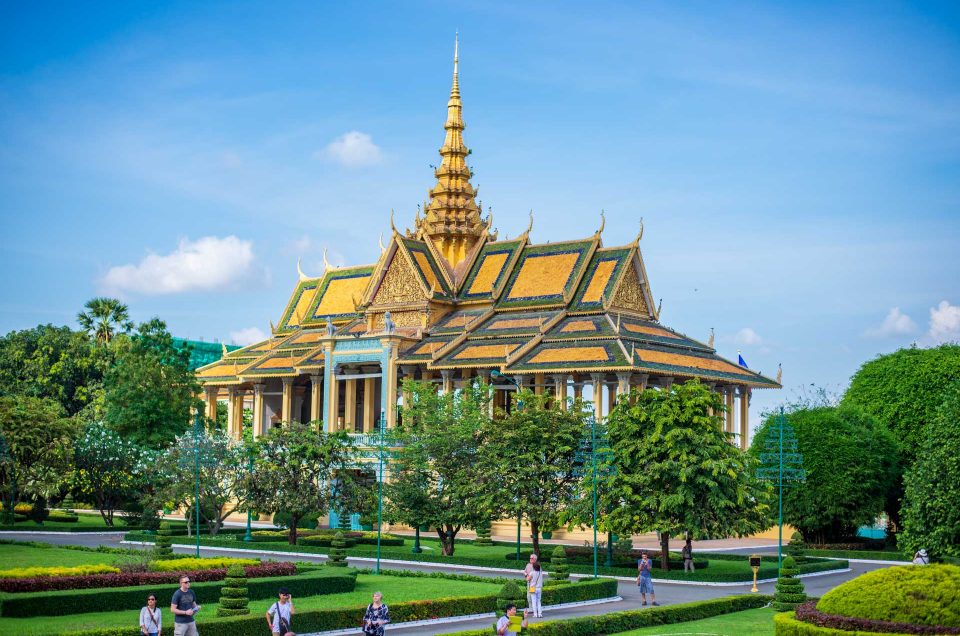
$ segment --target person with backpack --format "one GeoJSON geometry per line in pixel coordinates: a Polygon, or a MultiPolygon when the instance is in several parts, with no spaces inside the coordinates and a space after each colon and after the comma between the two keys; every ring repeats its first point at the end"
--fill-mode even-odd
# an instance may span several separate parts
{"type": "Polygon", "coordinates": [[[295,612],[290,593],[287,588],[280,588],[278,592],[278,600],[268,610],[265,615],[269,627],[273,636],[296,636],[291,629],[292,616],[295,612]]]}

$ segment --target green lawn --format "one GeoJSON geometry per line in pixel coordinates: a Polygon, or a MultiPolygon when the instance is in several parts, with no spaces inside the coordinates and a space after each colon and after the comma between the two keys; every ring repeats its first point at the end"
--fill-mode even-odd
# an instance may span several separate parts
{"type": "Polygon", "coordinates": [[[94,514],[78,513],[78,522],[60,522],[48,521],[38,524],[30,520],[18,521],[13,525],[0,525],[0,530],[9,531],[22,531],[26,532],[33,531],[55,531],[59,532],[66,531],[128,531],[127,525],[123,524],[119,516],[114,517],[114,527],[108,527],[100,514],[94,514]]]}
{"type": "Polygon", "coordinates": [[[772,636],[774,632],[773,617],[775,613],[771,608],[761,608],[733,613],[700,620],[635,630],[618,634],[617,636],[649,636],[662,635],[717,636],[772,636]]]}
{"type": "Polygon", "coordinates": [[[45,548],[18,545],[0,544],[0,569],[8,569],[26,567],[35,567],[70,566],[105,563],[110,564],[127,559],[127,555],[117,554],[112,554],[53,547],[45,548]]]}
{"type": "MultiPolygon", "coordinates": [[[[371,600],[373,592],[382,591],[385,603],[458,596],[475,596],[494,593],[500,590],[501,584],[414,577],[379,576],[360,574],[354,592],[299,598],[293,598],[297,610],[351,607],[358,606],[358,625],[362,614],[362,608],[371,600]]],[[[34,618],[5,618],[0,621],[0,636],[41,635],[57,634],[62,631],[104,627],[136,626],[138,611],[119,612],[105,612],[59,616],[46,616],[34,618]]],[[[202,597],[197,600],[204,608],[197,618],[199,630],[203,634],[203,622],[216,618],[216,599],[202,597]]],[[[262,616],[274,599],[250,602],[251,614],[262,616]]],[[[165,625],[171,620],[168,602],[161,598],[161,606],[165,625]]]]}

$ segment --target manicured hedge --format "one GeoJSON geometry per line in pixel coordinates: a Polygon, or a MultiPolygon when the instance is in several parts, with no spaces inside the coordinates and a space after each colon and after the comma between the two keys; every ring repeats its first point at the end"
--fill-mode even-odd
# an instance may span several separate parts
{"type": "Polygon", "coordinates": [[[26,567],[0,570],[0,580],[56,577],[77,576],[97,574],[120,573],[120,569],[107,564],[86,564],[82,565],[63,567],[59,566],[41,567],[26,567]]]}
{"type": "Polygon", "coordinates": [[[827,550],[813,549],[808,549],[803,553],[808,556],[832,558],[878,560],[900,562],[910,562],[911,556],[902,553],[890,551],[850,550],[841,550],[831,549],[827,550]]]}
{"type": "MultiPolygon", "coordinates": [[[[528,626],[527,632],[550,636],[587,636],[611,634],[647,627],[693,621],[729,613],[762,607],[770,601],[769,595],[749,595],[735,596],[670,606],[620,612],[562,620],[539,622],[528,626]]],[[[488,636],[492,633],[491,629],[449,632],[444,636],[488,636]]]]}
{"type": "MultiPolygon", "coordinates": [[[[79,576],[43,577],[12,580],[0,580],[0,592],[19,593],[48,591],[111,588],[152,585],[177,584],[182,573],[189,576],[194,583],[224,580],[226,568],[192,571],[148,572],[86,575],[79,576]]],[[[290,576],[300,570],[290,562],[271,562],[266,564],[249,566],[245,568],[248,577],[255,578],[290,576]]]]}
{"type": "Polygon", "coordinates": [[[795,614],[796,618],[806,624],[849,632],[861,630],[877,632],[911,634],[960,634],[960,627],[951,627],[927,624],[915,624],[898,621],[884,621],[827,614],[816,609],[816,603],[811,601],[804,603],[797,607],[795,614]]]}
{"type": "MultiPolygon", "coordinates": [[[[44,592],[26,595],[0,594],[0,617],[29,617],[49,615],[63,615],[103,611],[104,607],[115,611],[140,609],[144,604],[147,591],[152,591],[161,599],[174,593],[177,587],[176,582],[148,590],[141,586],[131,587],[44,592]]],[[[347,592],[354,590],[357,572],[348,570],[338,571],[322,570],[314,573],[284,577],[258,578],[248,580],[249,598],[253,600],[274,598],[279,587],[287,587],[295,597],[347,592]]],[[[220,595],[223,581],[194,583],[192,588],[201,604],[214,602],[220,595]]]]}
{"type": "Polygon", "coordinates": [[[796,619],[794,612],[777,613],[774,617],[774,636],[893,636],[892,632],[880,632],[848,631],[809,624],[796,619]]]}
{"type": "MultiPolygon", "coordinates": [[[[412,621],[469,614],[481,614],[495,611],[496,594],[482,596],[446,598],[389,604],[391,620],[395,624],[412,621]]],[[[299,633],[357,628],[366,608],[365,604],[346,608],[310,610],[300,610],[293,616],[292,627],[299,633]]],[[[201,615],[198,619],[198,631],[204,636],[262,636],[264,632],[264,620],[263,615],[220,618],[201,615]]],[[[598,580],[562,586],[572,591],[567,596],[554,602],[567,602],[612,596],[616,593],[616,581],[598,580]]],[[[70,636],[138,636],[139,632],[136,627],[89,630],[70,632],[70,636]]],[[[168,636],[174,632],[172,626],[164,625],[163,635],[168,636]]]]}

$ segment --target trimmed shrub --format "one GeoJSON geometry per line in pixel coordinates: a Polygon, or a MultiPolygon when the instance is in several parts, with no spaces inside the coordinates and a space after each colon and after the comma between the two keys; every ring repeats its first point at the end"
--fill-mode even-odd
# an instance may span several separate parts
{"type": "Polygon", "coordinates": [[[499,613],[505,613],[507,604],[514,604],[519,608],[526,607],[525,595],[516,582],[512,580],[508,580],[502,587],[496,599],[496,608],[499,613]]]}
{"type": "Polygon", "coordinates": [[[173,558],[171,531],[169,522],[162,522],[156,536],[155,544],[153,552],[155,560],[161,560],[173,558]]]}
{"type": "MultiPolygon", "coordinates": [[[[159,600],[169,593],[171,597],[178,585],[174,580],[167,587],[153,586],[148,590],[141,586],[44,592],[32,594],[0,594],[0,617],[30,617],[52,615],[66,615],[101,611],[105,607],[110,607],[112,611],[136,610],[143,606],[144,591],[156,591],[159,600]]],[[[247,579],[248,599],[259,600],[275,598],[278,587],[287,587],[295,597],[350,592],[355,588],[356,572],[348,570],[333,571],[324,569],[319,571],[291,576],[247,579]]],[[[202,604],[204,598],[210,600],[220,597],[220,591],[225,585],[223,581],[194,583],[191,587],[202,604]]],[[[164,606],[162,599],[157,605],[164,606]]]]}
{"type": "MultiPolygon", "coordinates": [[[[0,591],[15,593],[126,587],[136,585],[153,585],[178,582],[181,572],[128,572],[129,573],[16,579],[0,580],[0,591]]],[[[245,569],[247,576],[261,578],[294,575],[298,569],[291,562],[272,562],[264,565],[248,566],[245,569]]],[[[223,581],[227,569],[223,569],[182,572],[196,582],[223,581]]]]}
{"type": "Polygon", "coordinates": [[[21,579],[70,576],[80,576],[94,574],[120,573],[120,569],[106,564],[92,564],[67,567],[34,567],[0,570],[0,579],[21,579]]]}
{"type": "Polygon", "coordinates": [[[46,520],[47,521],[65,523],[77,523],[79,519],[78,515],[70,512],[55,510],[49,511],[46,520]]]}
{"type": "Polygon", "coordinates": [[[930,565],[926,566],[904,566],[890,567],[866,573],[827,592],[816,605],[816,609],[824,613],[848,617],[885,621],[960,628],[960,567],[951,565],[930,565]]]}
{"type": "Polygon", "coordinates": [[[234,565],[249,566],[260,565],[260,559],[220,557],[215,558],[183,558],[169,559],[151,563],[150,566],[150,571],[161,572],[197,571],[215,569],[224,569],[234,565]]]}
{"type": "Polygon", "coordinates": [[[345,567],[349,564],[347,562],[345,549],[346,545],[342,532],[338,530],[331,544],[331,548],[328,561],[326,564],[333,567],[345,567]]]}
{"type": "Polygon", "coordinates": [[[818,633],[841,634],[847,635],[868,633],[875,634],[886,634],[890,633],[903,634],[960,634],[960,628],[874,620],[862,618],[854,618],[823,613],[817,610],[813,600],[800,605],[792,615],[807,629],[826,630],[818,633]]]}
{"type": "Polygon", "coordinates": [[[480,546],[489,546],[493,545],[491,538],[491,524],[488,520],[478,525],[475,529],[476,535],[475,545],[480,546]]]}
{"type": "Polygon", "coordinates": [[[799,531],[795,531],[791,536],[790,540],[785,550],[788,556],[792,557],[796,560],[804,556],[806,545],[803,539],[802,535],[799,531]]]}
{"type": "Polygon", "coordinates": [[[566,551],[562,545],[558,545],[553,551],[551,557],[551,578],[558,581],[569,580],[569,569],[567,565],[566,551]]]}
{"type": "Polygon", "coordinates": [[[246,573],[240,564],[233,564],[228,568],[221,593],[219,605],[217,611],[217,616],[231,616],[242,615],[251,613],[248,606],[249,602],[246,573]]]}
{"type": "Polygon", "coordinates": [[[779,577],[775,587],[774,601],[772,606],[775,611],[780,612],[793,610],[807,599],[802,582],[796,577],[799,572],[793,557],[789,556],[783,559],[779,577]]]}
{"type": "MultiPolygon", "coordinates": [[[[532,624],[527,628],[527,632],[545,636],[585,636],[613,634],[640,628],[687,622],[740,611],[762,607],[769,602],[770,596],[753,594],[739,596],[723,597],[718,599],[638,610],[632,610],[570,619],[539,622],[532,624]]],[[[447,633],[441,636],[487,636],[491,633],[490,629],[447,633]]]]}

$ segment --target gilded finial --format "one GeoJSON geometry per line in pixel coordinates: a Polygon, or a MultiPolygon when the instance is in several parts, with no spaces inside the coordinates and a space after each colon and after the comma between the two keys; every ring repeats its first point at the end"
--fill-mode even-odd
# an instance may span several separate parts
{"type": "Polygon", "coordinates": [[[605,213],[603,209],[601,211],[601,224],[597,231],[596,231],[595,235],[599,237],[602,233],[604,231],[605,225],[605,213]]]}
{"type": "Polygon", "coordinates": [[[710,332],[710,334],[708,342],[708,346],[712,348],[714,347],[715,335],[714,328],[711,327],[710,332]]]}
{"type": "Polygon", "coordinates": [[[778,384],[782,384],[782,363],[778,363],[778,369],[776,377],[776,380],[778,384]]]}
{"type": "MultiPolygon", "coordinates": [[[[399,234],[394,222],[395,210],[391,209],[390,221],[391,229],[394,234],[399,234]]],[[[419,206],[418,205],[418,209],[419,211],[419,206]]],[[[418,213],[418,218],[419,216],[419,212],[418,213]]]]}
{"type": "Polygon", "coordinates": [[[227,348],[225,343],[221,343],[222,351],[222,356],[225,357],[227,356],[228,352],[227,348]]]}
{"type": "Polygon", "coordinates": [[[661,298],[658,303],[656,315],[656,318],[659,319],[662,307],[662,301],[663,299],[661,298]]]}
{"type": "Polygon", "coordinates": [[[270,329],[272,334],[276,332],[276,328],[271,319],[270,324],[270,329]]]}
{"type": "Polygon", "coordinates": [[[642,216],[640,222],[640,226],[639,231],[635,239],[634,244],[638,246],[643,236],[644,230],[644,224],[642,216]]]}
{"type": "Polygon", "coordinates": [[[336,266],[332,265],[329,261],[327,257],[327,248],[325,247],[323,251],[323,264],[324,262],[325,273],[334,269],[336,269],[336,266]]]}
{"type": "Polygon", "coordinates": [[[379,247],[381,251],[382,254],[386,251],[386,247],[383,243],[383,236],[382,232],[381,232],[378,239],[379,247]]]}
{"type": "Polygon", "coordinates": [[[454,76],[454,84],[456,85],[458,82],[458,60],[459,38],[459,34],[457,30],[455,33],[455,43],[454,64],[454,68],[453,72],[454,76]]]}
{"type": "Polygon", "coordinates": [[[527,229],[517,238],[529,238],[530,233],[532,229],[534,221],[534,213],[532,209],[529,212],[529,221],[527,229]]]}
{"type": "Polygon", "coordinates": [[[299,280],[302,281],[309,280],[310,277],[304,273],[301,267],[301,259],[302,258],[298,257],[297,262],[297,269],[299,280]]]}

